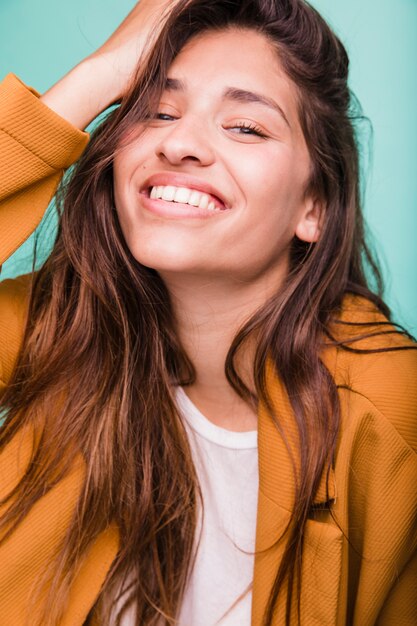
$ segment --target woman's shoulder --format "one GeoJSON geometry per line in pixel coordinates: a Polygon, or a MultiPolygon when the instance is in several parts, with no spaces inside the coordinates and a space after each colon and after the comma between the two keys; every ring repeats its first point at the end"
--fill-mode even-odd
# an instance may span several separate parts
{"type": "Polygon", "coordinates": [[[397,326],[387,319],[370,300],[357,296],[347,295],[344,300],[340,315],[331,328],[332,335],[342,344],[337,346],[337,356],[335,362],[335,379],[339,389],[345,389],[366,401],[369,409],[377,412],[380,418],[389,421],[410,447],[417,451],[417,344],[397,326]]]}
{"type": "Polygon", "coordinates": [[[32,274],[28,274],[12,279],[7,279],[0,282],[0,380],[3,384],[7,382],[10,377],[21,343],[25,326],[27,312],[32,278],[32,274]]]}

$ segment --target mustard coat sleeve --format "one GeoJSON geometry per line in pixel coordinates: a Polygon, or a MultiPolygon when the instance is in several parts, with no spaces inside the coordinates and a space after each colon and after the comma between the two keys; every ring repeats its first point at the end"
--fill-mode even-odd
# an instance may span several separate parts
{"type": "Polygon", "coordinates": [[[341,351],[338,360],[338,384],[343,416],[339,453],[335,464],[340,490],[333,510],[341,513],[340,519],[349,536],[349,543],[346,547],[347,560],[341,584],[348,598],[348,608],[340,604],[340,623],[355,626],[417,626],[417,345],[400,335],[394,334],[376,338],[366,346],[370,348],[384,347],[395,351],[359,355],[341,351]]]}
{"type": "Polygon", "coordinates": [[[0,85],[0,265],[16,250],[38,225],[55,191],[65,169],[77,160],[83,151],[88,141],[88,134],[77,129],[50,109],[39,99],[39,95],[35,90],[25,86],[16,76],[9,74],[0,85]]]}
{"type": "MultiPolygon", "coordinates": [[[[88,142],[89,135],[74,127],[40,101],[38,91],[24,85],[14,74],[9,74],[0,84],[0,266],[29,236],[39,224],[46,209],[56,190],[64,171],[79,158],[88,142]]],[[[28,280],[20,279],[0,282],[0,392],[10,375],[15,357],[18,351],[24,317],[23,313],[28,280]]]]}

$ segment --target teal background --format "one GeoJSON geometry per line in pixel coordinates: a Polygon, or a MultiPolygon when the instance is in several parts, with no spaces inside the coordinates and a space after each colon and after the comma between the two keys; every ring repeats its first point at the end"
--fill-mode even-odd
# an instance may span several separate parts
{"type": "MultiPolygon", "coordinates": [[[[351,84],[373,126],[373,156],[367,172],[365,212],[375,247],[381,258],[387,287],[386,298],[398,321],[417,334],[417,68],[417,0],[338,0],[314,0],[313,4],[331,24],[347,46],[351,60],[351,84]]],[[[0,79],[11,71],[41,92],[45,91],[74,65],[100,45],[135,4],[135,0],[72,0],[68,2],[53,0],[0,0],[0,79]]],[[[3,267],[2,278],[30,271],[33,240],[29,240],[3,267]]],[[[45,251],[53,237],[53,225],[42,231],[42,245],[45,251]]]]}

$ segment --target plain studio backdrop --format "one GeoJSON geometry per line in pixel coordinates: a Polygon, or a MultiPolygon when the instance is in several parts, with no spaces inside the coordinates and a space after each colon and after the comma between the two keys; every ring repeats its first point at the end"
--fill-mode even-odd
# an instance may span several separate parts
{"type": "MultiPolygon", "coordinates": [[[[417,334],[417,75],[417,0],[352,0],[347,1],[313,0],[313,4],[330,23],[346,45],[351,59],[351,87],[361,103],[364,114],[371,120],[373,132],[366,123],[361,125],[363,164],[366,175],[365,213],[372,236],[371,241],[381,260],[386,284],[386,300],[392,308],[395,319],[417,334]],[[372,158],[368,152],[372,145],[372,158]]],[[[9,72],[17,74],[21,79],[41,92],[46,90],[72,67],[102,43],[135,4],[135,0],[74,0],[67,2],[52,0],[0,0],[0,80],[9,72]]],[[[3,266],[1,279],[28,272],[31,268],[34,240],[32,236],[3,266]]],[[[38,255],[41,261],[47,255],[54,237],[55,220],[52,206],[38,232],[38,255]]]]}

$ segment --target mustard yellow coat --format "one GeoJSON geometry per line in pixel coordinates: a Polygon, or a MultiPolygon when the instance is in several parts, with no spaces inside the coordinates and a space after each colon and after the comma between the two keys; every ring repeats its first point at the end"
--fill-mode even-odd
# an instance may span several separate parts
{"type": "MultiPolygon", "coordinates": [[[[334,500],[331,509],[313,513],[306,526],[301,609],[301,626],[417,626],[417,457],[417,352],[413,350],[359,355],[330,347],[322,356],[338,385],[342,414],[341,429],[335,463],[330,475],[330,497],[334,500]]],[[[73,127],[41,103],[37,93],[10,74],[0,86],[0,264],[13,253],[38,225],[63,173],[81,154],[88,141],[88,135],[73,127]]],[[[31,588],[62,538],[71,515],[83,475],[83,466],[82,461],[64,480],[38,502],[12,536],[0,546],[0,626],[24,626],[31,588]]],[[[261,626],[261,617],[283,552],[283,542],[274,545],[289,518],[294,496],[292,468],[286,447],[263,406],[259,410],[259,470],[260,476],[253,592],[252,626],[261,626]]],[[[96,541],[72,587],[71,595],[61,626],[81,626],[93,605],[118,549],[118,528],[109,528],[96,541]]],[[[0,285],[0,391],[7,385],[21,340],[27,301],[27,279],[4,280],[0,285]]],[[[16,438],[0,456],[0,497],[7,494],[22,474],[30,453],[30,442],[23,435],[16,438]]],[[[286,431],[295,433],[295,425],[287,397],[277,377],[269,371],[269,386],[286,431]]],[[[343,318],[350,321],[377,321],[383,319],[370,303],[362,299],[350,297],[345,302],[343,318]]],[[[383,343],[392,347],[410,343],[398,334],[384,336],[383,343]]],[[[283,605],[281,601],[274,620],[275,626],[283,623],[283,605]]],[[[324,476],[315,502],[326,501],[324,476]]],[[[376,347],[382,339],[363,342],[361,347],[376,347]]]]}

